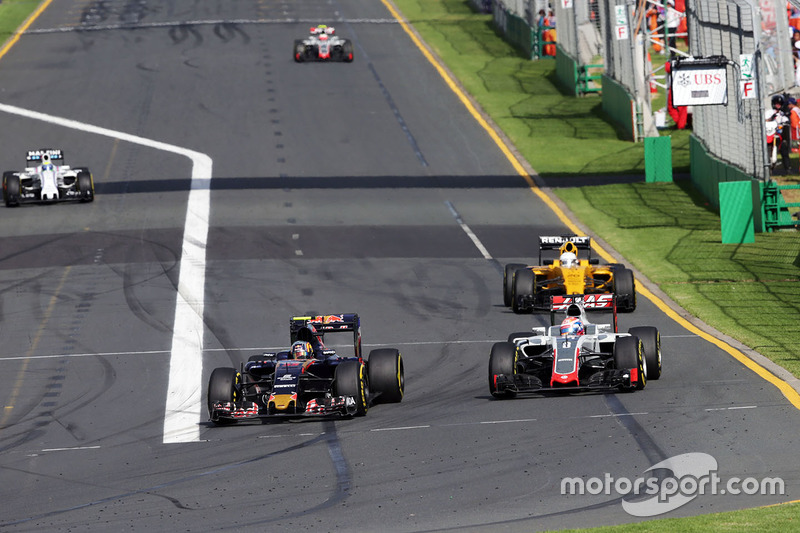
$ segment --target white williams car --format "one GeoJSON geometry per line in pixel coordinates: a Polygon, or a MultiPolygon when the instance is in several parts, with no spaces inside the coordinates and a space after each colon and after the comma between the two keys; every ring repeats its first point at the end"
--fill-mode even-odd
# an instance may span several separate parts
{"type": "Polygon", "coordinates": [[[304,39],[295,41],[293,54],[296,62],[313,61],[329,61],[352,62],[354,57],[353,50],[353,45],[351,41],[347,39],[342,39],[335,35],[335,28],[325,25],[319,25],[311,28],[309,36],[304,39]]]}
{"type": "Polygon", "coordinates": [[[26,160],[27,164],[24,171],[7,171],[3,173],[3,196],[6,207],[19,206],[22,203],[45,203],[74,200],[89,202],[94,199],[94,188],[92,176],[88,168],[82,167],[72,168],[64,164],[64,155],[62,151],[57,149],[28,150],[26,160]]]}

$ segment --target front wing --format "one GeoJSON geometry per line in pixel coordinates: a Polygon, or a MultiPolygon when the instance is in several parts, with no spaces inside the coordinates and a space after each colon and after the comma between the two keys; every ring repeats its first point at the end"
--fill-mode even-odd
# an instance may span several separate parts
{"type": "Polygon", "coordinates": [[[632,369],[609,369],[596,372],[583,384],[558,387],[553,387],[548,383],[543,383],[538,377],[528,374],[517,374],[510,376],[503,374],[494,375],[495,385],[495,392],[500,393],[544,393],[556,391],[565,392],[635,390],[638,382],[638,369],[632,369]]]}
{"type": "Polygon", "coordinates": [[[284,417],[333,416],[353,416],[356,412],[356,402],[353,396],[336,396],[334,397],[313,399],[308,402],[304,410],[293,409],[282,411],[270,411],[265,408],[260,408],[256,402],[249,401],[229,402],[215,402],[211,407],[211,420],[215,422],[222,420],[234,421],[239,420],[284,417]]]}

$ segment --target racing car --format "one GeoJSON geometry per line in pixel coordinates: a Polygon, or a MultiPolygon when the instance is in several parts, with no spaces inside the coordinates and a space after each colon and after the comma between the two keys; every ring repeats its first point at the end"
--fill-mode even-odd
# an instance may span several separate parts
{"type": "Polygon", "coordinates": [[[219,425],[250,419],[266,419],[272,417],[336,416],[364,416],[371,405],[379,403],[396,403],[402,401],[404,393],[404,369],[402,357],[398,349],[384,348],[371,350],[367,359],[362,359],[360,319],[357,313],[312,316],[298,316],[290,318],[290,337],[292,344],[291,350],[264,353],[251,356],[239,369],[223,367],[214,369],[209,380],[207,398],[210,421],[219,425]],[[325,346],[323,338],[331,333],[353,332],[353,356],[343,356],[325,346]]]}
{"type": "Polygon", "coordinates": [[[627,333],[618,333],[616,296],[608,293],[594,295],[552,296],[550,305],[551,323],[550,327],[535,327],[529,332],[511,333],[506,342],[495,343],[491,350],[489,364],[489,387],[491,395],[500,399],[513,398],[519,393],[539,393],[551,391],[632,391],[644,389],[648,380],[658,380],[661,375],[661,337],[657,328],[650,326],[631,327],[627,333]],[[587,317],[587,311],[604,311],[613,313],[613,322],[609,324],[591,323],[587,317]],[[557,317],[564,317],[557,325],[557,317]]]}
{"type": "Polygon", "coordinates": [[[352,62],[354,57],[352,41],[346,39],[342,39],[335,35],[335,28],[325,25],[319,25],[314,27],[310,28],[310,35],[304,39],[295,40],[293,51],[295,62],[314,61],[331,61],[352,62]]]}
{"type": "Polygon", "coordinates": [[[633,272],[620,264],[599,265],[599,260],[591,256],[591,238],[587,236],[565,235],[561,236],[539,236],[539,266],[530,266],[514,263],[505,265],[504,270],[503,288],[504,304],[511,307],[515,314],[535,310],[546,310],[552,296],[612,293],[616,295],[617,303],[621,312],[633,312],[636,307],[636,296],[633,272]],[[558,251],[559,256],[548,264],[543,264],[543,252],[553,252],[558,251]]]}
{"type": "Polygon", "coordinates": [[[31,202],[52,202],[74,200],[89,202],[94,199],[94,188],[92,176],[88,168],[82,167],[72,168],[64,164],[64,153],[58,149],[28,150],[26,158],[26,167],[24,171],[7,171],[3,173],[3,197],[6,206],[10,207],[31,202]]]}

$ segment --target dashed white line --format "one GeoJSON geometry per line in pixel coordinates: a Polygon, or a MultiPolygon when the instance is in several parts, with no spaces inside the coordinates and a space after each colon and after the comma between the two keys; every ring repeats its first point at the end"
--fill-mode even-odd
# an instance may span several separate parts
{"type": "Polygon", "coordinates": [[[487,421],[483,421],[479,423],[481,424],[496,424],[515,423],[519,423],[534,422],[538,419],[516,419],[514,420],[507,420],[487,421]]]}
{"type": "Polygon", "coordinates": [[[704,410],[708,412],[713,411],[719,411],[734,410],[753,409],[759,407],[755,405],[749,405],[747,406],[738,406],[719,408],[708,408],[704,410]]]}
{"type": "Polygon", "coordinates": [[[464,222],[452,203],[449,200],[444,202],[448,208],[458,224],[471,240],[478,249],[485,259],[489,260],[493,259],[483,244],[465,222],[464,222]]]}
{"type": "Polygon", "coordinates": [[[50,452],[71,451],[90,450],[99,449],[101,446],[82,446],[78,447],[70,447],[56,448],[42,449],[41,452],[50,452]]]}
{"type": "Polygon", "coordinates": [[[369,431],[373,432],[395,431],[430,428],[430,425],[420,425],[416,426],[407,426],[401,427],[383,428],[373,429],[369,431]]]}
{"type": "MultiPolygon", "coordinates": [[[[638,412],[634,413],[605,414],[601,415],[592,415],[586,416],[589,418],[602,418],[615,417],[632,416],[645,415],[650,414],[647,412],[638,412]]],[[[584,418],[582,417],[575,417],[578,418],[584,418]]]]}

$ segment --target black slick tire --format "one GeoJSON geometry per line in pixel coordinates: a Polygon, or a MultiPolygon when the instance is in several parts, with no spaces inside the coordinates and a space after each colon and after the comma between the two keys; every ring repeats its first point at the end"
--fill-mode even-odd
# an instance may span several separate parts
{"type": "Polygon", "coordinates": [[[493,397],[500,399],[510,399],[516,397],[516,391],[498,390],[496,379],[497,375],[504,375],[509,379],[513,380],[516,372],[517,349],[515,345],[508,342],[504,343],[500,342],[493,345],[491,350],[488,371],[489,390],[493,397]]]}
{"type": "Polygon", "coordinates": [[[354,360],[349,360],[341,363],[336,367],[334,378],[334,394],[337,396],[350,396],[354,398],[356,403],[356,409],[355,416],[363,416],[367,413],[368,407],[368,393],[367,374],[364,365],[358,361],[354,360]]]}
{"type": "Polygon", "coordinates": [[[660,378],[662,366],[661,351],[661,340],[660,333],[656,327],[648,326],[631,327],[628,332],[633,336],[638,337],[642,343],[646,367],[647,380],[656,380],[660,378]]]}
{"type": "Polygon", "coordinates": [[[402,401],[404,394],[404,367],[400,352],[395,349],[377,349],[370,352],[367,364],[370,393],[374,395],[377,403],[397,403],[402,401]]]}
{"type": "Polygon", "coordinates": [[[510,307],[512,302],[514,274],[517,270],[524,268],[526,265],[514,263],[505,265],[504,269],[503,286],[503,298],[505,307],[510,307]]]}
{"type": "MultiPolygon", "coordinates": [[[[233,368],[221,367],[213,370],[209,380],[207,395],[207,400],[209,415],[212,415],[212,405],[216,402],[235,402],[238,398],[238,393],[237,386],[240,380],[240,374],[233,368]]],[[[216,424],[220,425],[235,422],[230,420],[224,419],[214,420],[212,416],[212,420],[216,424]]]]}
{"type": "Polygon", "coordinates": [[[615,343],[613,353],[614,361],[616,369],[631,369],[636,368],[638,376],[636,382],[632,384],[636,390],[642,390],[646,385],[647,378],[644,366],[644,360],[642,342],[638,337],[630,336],[628,337],[619,337],[615,343]]]}

